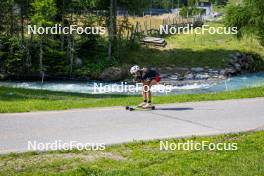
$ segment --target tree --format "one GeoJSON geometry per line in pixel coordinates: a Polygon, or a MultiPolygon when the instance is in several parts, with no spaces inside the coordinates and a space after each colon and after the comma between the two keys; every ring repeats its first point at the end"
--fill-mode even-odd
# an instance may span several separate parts
{"type": "Polygon", "coordinates": [[[0,2],[0,17],[1,15],[0,22],[0,29],[1,33],[3,33],[9,36],[13,37],[14,35],[17,31],[17,24],[16,22],[17,16],[14,14],[17,13],[17,8],[16,10],[14,0],[3,0],[1,1],[0,2]]]}
{"type": "Polygon", "coordinates": [[[169,0],[162,0],[161,3],[162,8],[166,9],[170,9],[171,7],[171,1],[169,0]]]}
{"type": "Polygon", "coordinates": [[[132,0],[134,1],[128,0],[118,0],[117,2],[118,6],[127,10],[130,12],[137,14],[141,14],[143,13],[141,12],[147,8],[149,8],[154,0],[132,0]]]}
{"type": "Polygon", "coordinates": [[[197,0],[188,0],[188,6],[191,7],[195,6],[197,2],[197,0]]]}
{"type": "Polygon", "coordinates": [[[31,1],[29,0],[14,0],[14,3],[18,5],[19,7],[20,25],[20,32],[22,40],[23,42],[24,40],[24,32],[25,34],[24,27],[25,19],[29,17],[29,13],[30,9],[29,8],[31,1]]]}
{"type": "Polygon", "coordinates": [[[109,40],[108,53],[108,57],[111,58],[113,54],[113,51],[115,47],[116,41],[117,28],[116,24],[117,25],[116,19],[117,13],[116,15],[117,5],[117,0],[110,0],[109,15],[109,23],[108,27],[109,35],[109,40]]]}
{"type": "MultiPolygon", "coordinates": [[[[33,12],[34,10],[33,15],[31,18],[32,25],[33,24],[34,24],[39,27],[47,27],[53,25],[55,17],[57,13],[57,11],[56,4],[54,0],[35,0],[33,4],[32,2],[33,12]]],[[[43,43],[45,40],[45,34],[39,36],[40,40],[39,41],[39,70],[42,77],[42,83],[44,78],[43,59],[44,52],[43,49],[43,43]]]]}
{"type": "Polygon", "coordinates": [[[264,13],[263,8],[264,10],[264,5],[263,0],[244,0],[243,3],[235,5],[231,5],[228,7],[227,14],[225,20],[226,25],[228,26],[237,27],[238,29],[238,37],[244,36],[242,35],[244,34],[252,34],[256,35],[259,39],[262,45],[264,45],[264,13]]]}

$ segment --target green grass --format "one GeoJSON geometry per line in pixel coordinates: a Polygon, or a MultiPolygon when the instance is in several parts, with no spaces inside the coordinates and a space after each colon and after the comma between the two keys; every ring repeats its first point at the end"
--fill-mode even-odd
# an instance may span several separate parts
{"type": "MultiPolygon", "coordinates": [[[[142,98],[139,96],[105,95],[92,95],[88,94],[68,93],[56,92],[37,90],[33,90],[10,88],[0,87],[0,113],[15,112],[28,112],[32,111],[55,110],[59,110],[79,108],[103,107],[118,106],[135,105],[141,102],[142,98]]],[[[216,100],[247,98],[264,97],[264,87],[257,87],[255,88],[251,88],[235,91],[230,91],[218,93],[201,94],[179,95],[175,95],[157,96],[153,98],[153,103],[158,104],[168,103],[185,102],[197,101],[216,100]]]]}
{"type": "MultiPolygon", "coordinates": [[[[203,67],[207,66],[213,68],[224,68],[227,66],[229,59],[229,54],[233,53],[238,52],[254,53],[259,55],[264,59],[264,49],[254,37],[246,36],[239,40],[233,35],[221,35],[217,34],[213,35],[206,33],[203,35],[196,35],[192,34],[186,35],[182,34],[180,35],[173,35],[166,38],[168,45],[165,49],[157,48],[150,48],[142,47],[131,51],[124,55],[124,62],[130,64],[138,64],[144,66],[163,67],[161,66],[184,67],[203,67]]],[[[212,27],[224,27],[224,25],[220,23],[208,23],[212,27]]]]}
{"type": "Polygon", "coordinates": [[[160,151],[160,140],[145,142],[137,142],[125,144],[106,147],[106,151],[60,151],[40,153],[36,152],[4,155],[0,156],[0,175],[16,175],[20,176],[31,175],[53,175],[68,176],[72,175],[79,176],[118,176],[157,176],[194,175],[205,176],[209,175],[216,176],[249,176],[264,175],[264,131],[216,136],[208,137],[195,137],[183,139],[168,139],[169,143],[181,143],[193,140],[195,142],[209,141],[211,143],[227,143],[225,144],[237,143],[238,150],[234,151],[226,151],[208,150],[208,148],[199,151],[191,150],[186,151],[180,150],[173,151],[167,150],[160,151]]]}

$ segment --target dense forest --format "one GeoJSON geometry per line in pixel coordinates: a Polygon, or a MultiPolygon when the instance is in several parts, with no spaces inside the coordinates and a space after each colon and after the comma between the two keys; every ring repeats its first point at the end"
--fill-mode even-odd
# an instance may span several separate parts
{"type": "MultiPolygon", "coordinates": [[[[119,48],[128,46],[126,39],[122,37],[122,31],[117,31],[116,20],[116,12],[117,4],[116,0],[107,1],[101,0],[23,0],[4,0],[0,2],[0,14],[1,18],[0,25],[0,72],[10,75],[37,77],[45,75],[49,76],[78,77],[95,74],[104,68],[114,64],[120,59],[115,52],[118,44],[119,48]],[[72,34],[66,35],[62,34],[58,35],[34,35],[28,32],[28,25],[34,25],[44,27],[53,26],[58,23],[63,26],[67,26],[75,24],[79,26],[105,26],[108,30],[108,36],[92,35],[80,35],[72,34]]],[[[135,1],[131,2],[124,0],[118,2],[119,7],[140,11],[148,5],[145,1],[135,1]]]]}

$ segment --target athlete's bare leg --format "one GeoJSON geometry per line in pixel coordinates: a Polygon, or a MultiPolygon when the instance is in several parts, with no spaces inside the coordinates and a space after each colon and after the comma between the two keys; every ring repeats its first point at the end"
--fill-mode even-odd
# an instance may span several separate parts
{"type": "Polygon", "coordinates": [[[146,83],[147,87],[148,86],[146,90],[147,90],[146,95],[147,101],[148,103],[151,102],[152,96],[151,92],[151,88],[152,86],[157,84],[156,80],[151,80],[151,81],[146,83]]]}

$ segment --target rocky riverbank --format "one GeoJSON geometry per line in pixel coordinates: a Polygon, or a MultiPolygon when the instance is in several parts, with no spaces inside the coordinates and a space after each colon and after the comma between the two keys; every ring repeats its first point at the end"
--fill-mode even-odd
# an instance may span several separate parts
{"type": "MultiPolygon", "coordinates": [[[[226,79],[232,76],[250,72],[254,72],[259,71],[256,66],[261,64],[256,62],[256,57],[252,54],[243,54],[238,52],[236,53],[230,54],[228,63],[226,67],[227,68],[217,69],[206,67],[195,67],[191,68],[171,66],[164,67],[160,68],[159,67],[151,68],[156,70],[160,73],[161,77],[162,83],[176,85],[182,85],[198,83],[211,83],[226,79]]],[[[129,77],[129,68],[133,65],[127,65],[122,67],[116,66],[107,68],[100,74],[96,77],[75,78],[69,78],[61,76],[53,77],[55,76],[45,75],[45,80],[77,80],[82,81],[95,80],[111,82],[117,82],[127,80],[127,81],[131,80],[129,77]]],[[[20,75],[16,76],[3,74],[0,73],[0,80],[8,79],[13,80],[41,80],[40,74],[20,75]]],[[[261,58],[259,60],[263,61],[261,58]]]]}
{"type": "Polygon", "coordinates": [[[214,69],[206,67],[205,68],[199,67],[192,68],[174,67],[168,67],[161,69],[160,68],[161,77],[164,83],[176,85],[182,85],[198,83],[207,83],[211,84],[211,83],[226,79],[232,76],[234,76],[245,73],[251,72],[255,72],[256,70],[256,66],[254,58],[254,56],[250,54],[244,54],[237,52],[238,53],[230,54],[230,58],[227,67],[222,69],[214,69]]]}
{"type": "MultiPolygon", "coordinates": [[[[230,58],[226,68],[219,69],[215,69],[207,67],[192,67],[194,68],[176,67],[152,68],[153,69],[158,70],[161,76],[162,82],[163,83],[175,85],[183,85],[197,83],[209,83],[216,82],[220,80],[224,80],[230,77],[245,73],[251,72],[255,72],[256,70],[255,62],[253,54],[243,54],[238,52],[236,53],[230,54],[230,58]]],[[[109,67],[101,74],[100,79],[104,81],[120,81],[124,79],[129,75],[128,71],[130,67],[109,67]]]]}

